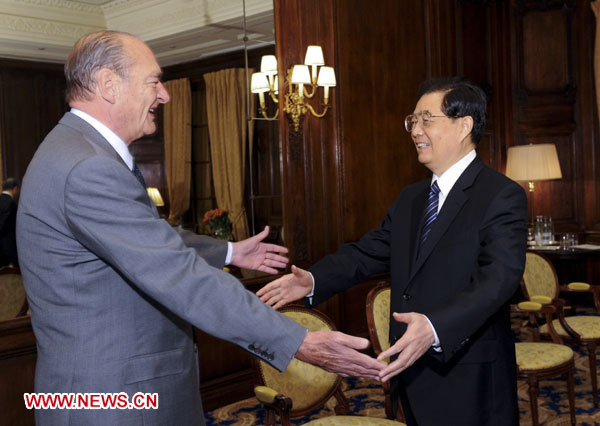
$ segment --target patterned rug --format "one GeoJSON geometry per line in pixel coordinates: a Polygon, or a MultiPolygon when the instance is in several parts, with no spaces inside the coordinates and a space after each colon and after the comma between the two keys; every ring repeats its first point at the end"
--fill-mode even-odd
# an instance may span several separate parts
{"type": "MultiPolygon", "coordinates": [[[[538,408],[540,425],[551,426],[570,425],[569,408],[568,404],[566,379],[557,378],[541,380],[539,385],[538,408]]],[[[343,391],[349,401],[351,409],[351,415],[358,415],[385,418],[383,390],[378,382],[367,379],[348,378],[343,381],[343,391]]],[[[586,426],[600,426],[600,409],[594,409],[592,401],[592,394],[587,355],[575,347],[575,399],[577,425],[586,426]]],[[[264,412],[256,398],[251,398],[205,413],[207,425],[224,425],[247,426],[264,424],[264,412]]],[[[520,425],[525,426],[531,425],[531,417],[529,405],[528,386],[524,381],[518,381],[518,391],[520,415],[520,425]]],[[[332,398],[324,408],[310,415],[292,420],[292,424],[300,425],[317,418],[334,415],[335,399],[332,398]]],[[[524,319],[514,318],[513,323],[517,338],[525,336],[519,326],[524,319]]],[[[600,361],[597,366],[600,372],[600,361]]]]}

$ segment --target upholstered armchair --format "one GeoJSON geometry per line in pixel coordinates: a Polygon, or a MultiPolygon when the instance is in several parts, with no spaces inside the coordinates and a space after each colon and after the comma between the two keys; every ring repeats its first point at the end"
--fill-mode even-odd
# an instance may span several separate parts
{"type": "MultiPolygon", "coordinates": [[[[523,280],[524,287],[523,292],[527,299],[544,304],[552,304],[556,309],[557,318],[552,321],[553,326],[558,334],[565,343],[577,345],[585,350],[588,356],[593,396],[593,403],[596,408],[599,404],[598,395],[596,360],[596,350],[600,340],[600,315],[575,315],[565,316],[565,301],[559,298],[560,292],[579,293],[588,293],[592,295],[597,312],[600,307],[599,299],[600,287],[591,285],[587,283],[573,282],[563,286],[559,285],[555,269],[549,260],[541,254],[528,252],[523,280]]],[[[539,333],[546,338],[551,338],[551,329],[548,323],[539,326],[539,333]]]]}
{"type": "Polygon", "coordinates": [[[18,268],[8,267],[0,268],[0,320],[6,320],[27,314],[28,307],[25,290],[23,286],[22,277],[18,268]]]}
{"type": "MultiPolygon", "coordinates": [[[[570,420],[572,425],[576,425],[574,390],[574,354],[571,348],[562,344],[561,339],[554,328],[552,322],[556,308],[551,305],[543,305],[536,302],[526,301],[512,307],[513,312],[518,312],[530,314],[539,314],[545,316],[550,336],[554,343],[532,341],[518,342],[515,345],[518,379],[527,381],[529,394],[532,420],[532,425],[537,426],[539,422],[537,398],[539,390],[539,380],[549,377],[566,376],[567,380],[568,396],[570,412],[570,420]]],[[[533,334],[534,338],[538,334],[533,334]]]]}
{"type": "MultiPolygon", "coordinates": [[[[368,293],[366,304],[366,312],[370,338],[374,352],[378,355],[390,347],[389,340],[390,316],[390,298],[391,290],[388,282],[382,281],[368,293]]],[[[404,420],[404,418],[401,406],[398,403],[398,410],[395,417],[393,411],[393,406],[390,394],[390,389],[389,382],[382,382],[385,399],[385,408],[387,418],[392,419],[404,420]]]]}
{"type": "MultiPolygon", "coordinates": [[[[255,388],[255,395],[266,410],[265,425],[274,425],[278,416],[282,426],[290,425],[290,418],[301,417],[323,407],[330,398],[334,397],[338,403],[335,409],[336,415],[317,419],[305,424],[313,426],[320,425],[401,425],[404,424],[385,419],[356,416],[347,416],[349,405],[341,389],[341,377],[315,366],[293,359],[285,372],[281,373],[262,361],[254,360],[255,367],[260,385],[255,388]]],[[[289,305],[279,311],[294,320],[311,331],[336,330],[331,320],[319,311],[313,310],[297,305],[289,305]]]]}

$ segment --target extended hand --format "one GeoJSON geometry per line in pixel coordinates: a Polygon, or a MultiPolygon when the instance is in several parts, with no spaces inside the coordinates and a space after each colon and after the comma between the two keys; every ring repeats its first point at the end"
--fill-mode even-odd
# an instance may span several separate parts
{"type": "Polygon", "coordinates": [[[277,309],[289,303],[302,298],[309,294],[312,290],[313,286],[313,281],[309,272],[293,265],[292,268],[292,274],[288,274],[271,282],[262,288],[256,293],[264,303],[277,309]]]}
{"type": "Polygon", "coordinates": [[[327,371],[346,377],[351,376],[366,377],[380,381],[380,371],[387,365],[371,357],[358,351],[369,348],[369,343],[367,339],[352,336],[336,331],[317,331],[308,333],[296,354],[297,359],[320,367],[327,371]]]}
{"type": "Polygon", "coordinates": [[[380,380],[387,381],[392,377],[400,373],[410,366],[426,352],[430,349],[435,340],[432,327],[427,319],[424,315],[417,313],[393,313],[394,319],[398,322],[403,322],[408,324],[407,330],[401,338],[391,347],[379,355],[377,359],[382,360],[395,354],[400,353],[397,359],[380,372],[380,380]]]}
{"type": "Polygon", "coordinates": [[[285,268],[288,262],[287,258],[277,253],[286,253],[289,251],[285,247],[273,244],[262,243],[269,233],[269,228],[267,225],[262,232],[250,238],[237,242],[233,243],[233,252],[230,264],[240,268],[256,270],[271,274],[275,274],[279,272],[273,268],[285,268]]]}

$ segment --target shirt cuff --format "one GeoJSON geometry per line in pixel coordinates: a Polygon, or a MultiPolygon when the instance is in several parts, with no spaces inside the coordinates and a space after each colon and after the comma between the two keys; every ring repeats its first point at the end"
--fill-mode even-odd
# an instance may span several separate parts
{"type": "Polygon", "coordinates": [[[432,344],[432,348],[437,352],[442,352],[442,348],[441,347],[439,338],[436,331],[428,317],[425,315],[424,315],[427,320],[429,323],[434,334],[434,343],[432,344]]]}
{"type": "Polygon", "coordinates": [[[231,261],[233,254],[233,245],[231,242],[227,242],[228,247],[225,261],[225,265],[229,265],[231,261]]]}
{"type": "Polygon", "coordinates": [[[315,282],[314,276],[308,271],[307,271],[309,274],[311,278],[312,282],[312,291],[304,297],[308,298],[310,305],[312,305],[312,297],[314,296],[315,282]]]}

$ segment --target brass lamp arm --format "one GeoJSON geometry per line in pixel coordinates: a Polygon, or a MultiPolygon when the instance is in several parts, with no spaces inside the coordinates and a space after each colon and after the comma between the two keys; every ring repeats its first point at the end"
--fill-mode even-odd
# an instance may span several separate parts
{"type": "Polygon", "coordinates": [[[327,112],[330,106],[331,105],[324,105],[324,109],[322,113],[320,113],[320,114],[315,111],[311,105],[307,104],[306,105],[306,106],[311,112],[313,116],[320,118],[324,116],[327,112]]]}

